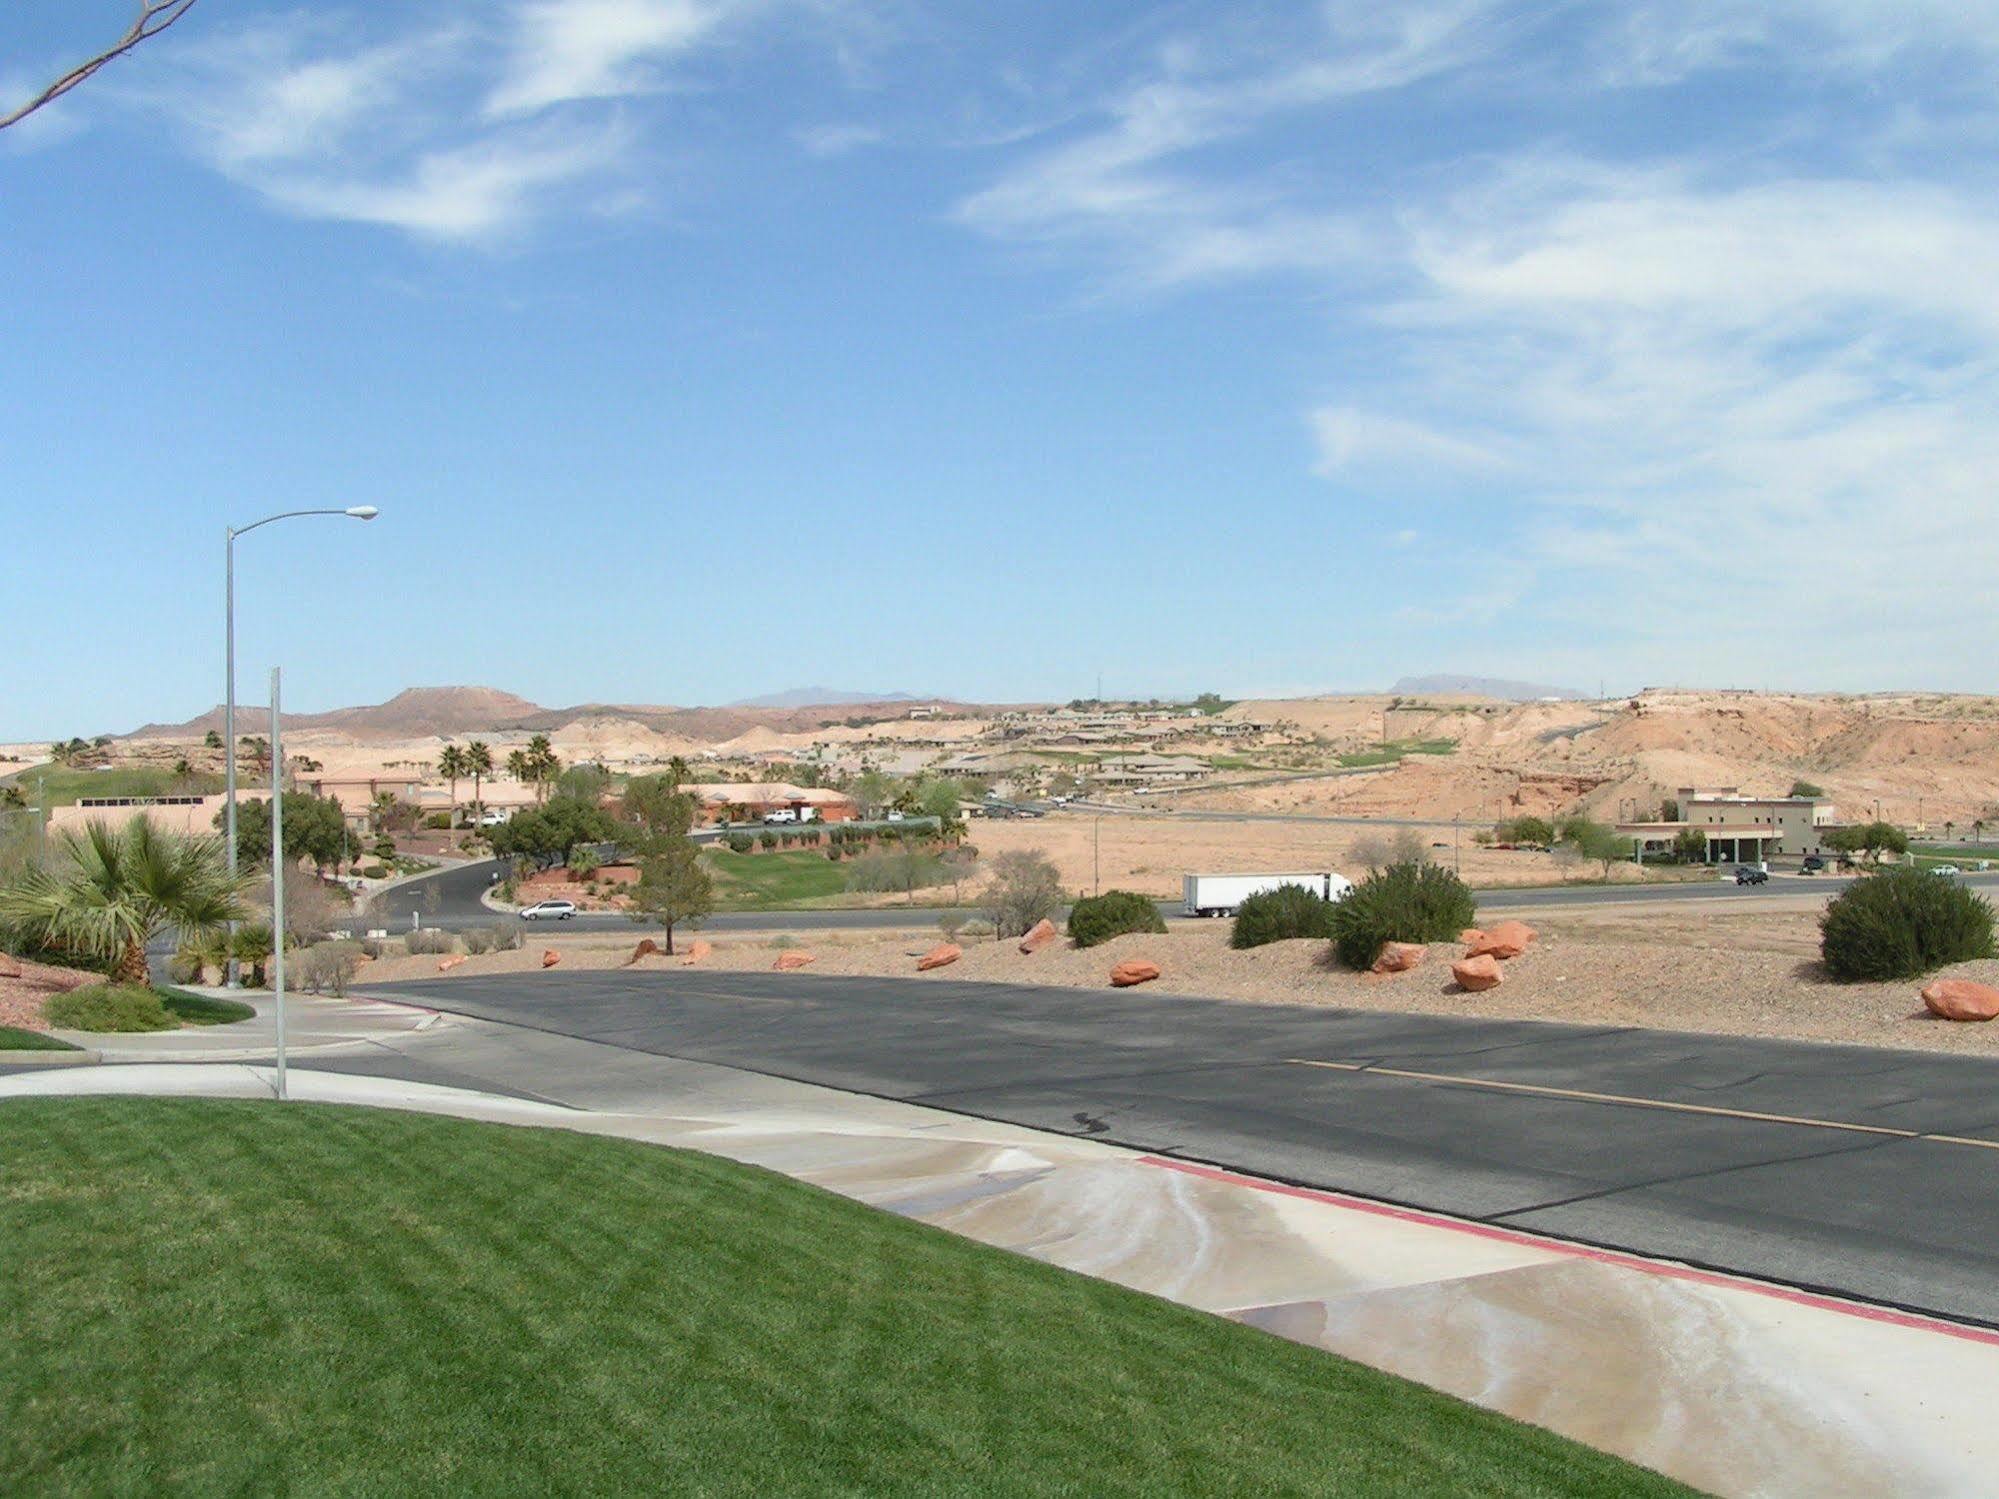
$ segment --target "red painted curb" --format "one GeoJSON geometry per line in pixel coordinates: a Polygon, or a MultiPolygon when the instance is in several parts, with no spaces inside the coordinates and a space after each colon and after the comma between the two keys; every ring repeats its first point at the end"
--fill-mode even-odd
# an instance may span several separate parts
{"type": "Polygon", "coordinates": [[[1732,1288],[1794,1304],[1992,1346],[1999,1346],[1999,1332],[1908,1312],[1851,1301],[1800,1289],[1549,1238],[1524,1231],[1479,1223],[1326,1190],[1288,1185],[1217,1168],[1155,1155],[1143,1155],[1142,1163],[1210,1180],[1323,1203],[1354,1211],[1507,1243],[1533,1247],[1552,1254],[1606,1264],[1680,1281],[1732,1288]]]}

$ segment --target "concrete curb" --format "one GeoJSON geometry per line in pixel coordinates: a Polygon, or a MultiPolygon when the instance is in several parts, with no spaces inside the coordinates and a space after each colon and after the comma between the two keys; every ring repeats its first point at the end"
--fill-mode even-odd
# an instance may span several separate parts
{"type": "Polygon", "coordinates": [[[9,1067],[55,1067],[101,1064],[102,1058],[98,1051],[80,1049],[56,1051],[52,1050],[0,1049],[0,1064],[9,1067]]]}

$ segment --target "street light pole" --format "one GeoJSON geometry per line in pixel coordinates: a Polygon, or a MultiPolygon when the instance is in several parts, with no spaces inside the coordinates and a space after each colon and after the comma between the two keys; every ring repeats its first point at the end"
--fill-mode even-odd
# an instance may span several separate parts
{"type": "MultiPolygon", "coordinates": [[[[225,527],[225,830],[227,869],[233,883],[238,873],[236,818],[236,737],[234,727],[235,691],[234,588],[234,542],[237,537],[275,521],[304,516],[331,515],[371,522],[379,513],[374,505],[343,508],[307,509],[273,514],[244,527],[225,527]]],[[[233,948],[238,923],[231,921],[227,928],[230,950],[225,961],[225,985],[232,989],[240,987],[238,970],[233,948]]]]}
{"type": "Polygon", "coordinates": [[[270,680],[270,729],[272,752],[272,840],[274,981],[276,1012],[276,1095],[281,1101],[287,1097],[286,1058],[286,932],[284,914],[284,872],[282,793],[281,685],[280,668],[273,667],[270,680]]]}

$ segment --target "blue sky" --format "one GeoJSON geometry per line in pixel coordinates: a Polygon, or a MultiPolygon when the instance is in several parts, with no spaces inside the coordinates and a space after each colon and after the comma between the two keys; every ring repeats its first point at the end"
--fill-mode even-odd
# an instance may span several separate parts
{"type": "MultiPolygon", "coordinates": [[[[290,6],[202,0],[180,25],[0,141],[0,323],[10,358],[0,426],[0,504],[9,556],[0,739],[111,730],[197,711],[219,699],[221,528],[280,508],[377,503],[379,522],[289,522],[241,542],[240,691],[280,661],[299,709],[377,700],[413,683],[486,682],[544,701],[717,702],[809,681],[1004,699],[1114,692],[1310,692],[1448,669],[1577,684],[1990,688],[1999,547],[1999,2],[1742,0],[1031,6],[877,0],[515,0],[290,6]]],[[[0,97],[16,98],[123,26],[124,0],[11,5],[0,19],[0,97]]]]}

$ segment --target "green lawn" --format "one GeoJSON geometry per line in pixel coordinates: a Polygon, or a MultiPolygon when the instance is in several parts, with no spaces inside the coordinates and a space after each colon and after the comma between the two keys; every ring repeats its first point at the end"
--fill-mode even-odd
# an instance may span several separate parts
{"type": "Polygon", "coordinates": [[[253,1006],[236,1000],[206,997],[183,990],[165,986],[155,986],[165,1009],[187,1025],[202,1026],[232,1023],[251,1018],[256,1014],[253,1006]]]}
{"type": "Polygon", "coordinates": [[[1980,845],[1918,845],[1911,847],[1912,860],[1919,868],[1938,863],[1954,863],[1962,867],[1975,868],[1979,861],[1999,861],[1999,843],[1988,843],[1980,845]]]}
{"type": "Polygon", "coordinates": [[[9,1492],[667,1493],[738,1494],[1656,1494],[1684,1492],[1653,1474],[1429,1391],[1232,1323],[983,1247],[747,1167],[637,1143],[361,1109],[254,1101],[30,1099],[0,1102],[0,1465],[9,1492]]]}
{"type": "Polygon", "coordinates": [[[1344,768],[1356,768],[1388,764],[1413,754],[1444,755],[1454,753],[1457,747],[1456,741],[1447,739],[1432,740],[1393,740],[1369,750],[1339,755],[1338,762],[1344,768]]]}
{"type": "Polygon", "coordinates": [[[826,859],[823,847],[742,854],[725,849],[711,850],[704,854],[715,888],[718,910],[764,910],[789,908],[805,901],[820,901],[846,892],[845,863],[826,859]]]}
{"type": "Polygon", "coordinates": [[[45,780],[48,806],[71,806],[83,798],[213,794],[223,789],[223,777],[208,772],[178,778],[167,768],[123,767],[97,771],[50,764],[22,772],[12,779],[31,803],[35,801],[45,780]]]}
{"type": "Polygon", "coordinates": [[[0,1051],[77,1050],[74,1046],[43,1033],[0,1025],[0,1051]]]}

